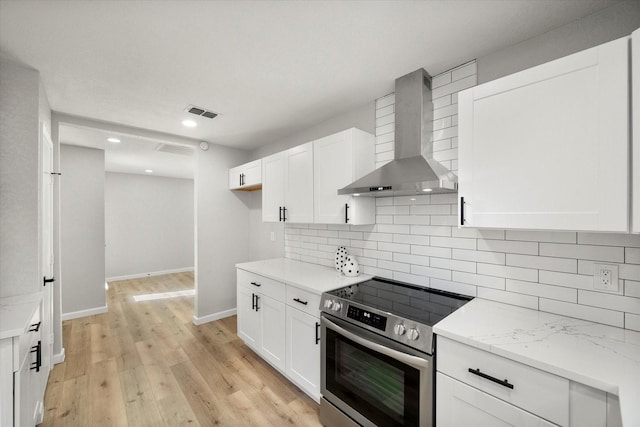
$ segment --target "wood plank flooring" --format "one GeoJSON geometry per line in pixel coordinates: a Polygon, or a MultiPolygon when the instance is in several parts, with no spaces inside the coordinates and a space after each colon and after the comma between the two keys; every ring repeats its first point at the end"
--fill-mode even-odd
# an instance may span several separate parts
{"type": "Polygon", "coordinates": [[[66,362],[56,365],[51,373],[45,397],[45,414],[42,426],[230,426],[319,426],[318,405],[244,345],[237,336],[235,316],[198,326],[192,324],[193,296],[185,296],[139,302],[133,300],[134,295],[193,289],[193,273],[178,273],[139,279],[111,282],[107,293],[108,313],[63,322],[63,341],[66,353],[66,362]]]}

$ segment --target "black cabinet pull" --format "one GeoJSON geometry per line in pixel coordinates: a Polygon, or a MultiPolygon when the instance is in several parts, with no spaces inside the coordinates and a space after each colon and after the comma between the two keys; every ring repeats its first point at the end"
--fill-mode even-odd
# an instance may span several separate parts
{"type": "Polygon", "coordinates": [[[286,217],[286,211],[287,211],[286,207],[282,207],[282,221],[285,222],[286,222],[287,218],[286,217]]]}
{"type": "Polygon", "coordinates": [[[242,186],[242,174],[240,174],[239,177],[239,186],[242,186]]]}
{"type": "Polygon", "coordinates": [[[56,281],[55,277],[49,278],[45,277],[43,277],[43,286],[46,287],[47,283],[52,283],[56,281]]]}
{"type": "Polygon", "coordinates": [[[481,372],[479,368],[474,370],[475,369],[469,368],[468,371],[469,372],[473,374],[481,377],[508,388],[510,389],[514,389],[514,385],[509,383],[507,379],[503,380],[500,380],[494,377],[487,374],[481,372]]]}
{"type": "Polygon", "coordinates": [[[256,282],[251,282],[249,283],[255,286],[259,287],[262,285],[256,282]]]}
{"type": "Polygon", "coordinates": [[[320,332],[319,334],[320,323],[316,322],[316,334],[315,338],[316,346],[319,343],[320,339],[320,332]]]}
{"type": "Polygon", "coordinates": [[[345,203],[345,223],[348,223],[349,222],[348,211],[349,207],[348,203],[345,203]]]}
{"type": "Polygon", "coordinates": [[[460,224],[461,226],[464,225],[465,221],[464,216],[464,196],[460,197],[460,224]]]}
{"type": "Polygon", "coordinates": [[[31,363],[30,369],[32,370],[36,370],[36,372],[39,372],[40,368],[42,365],[42,344],[39,340],[37,345],[31,347],[30,353],[36,353],[36,361],[31,363]]]}
{"type": "Polygon", "coordinates": [[[306,306],[308,303],[307,301],[303,301],[297,298],[294,298],[293,301],[297,302],[306,306]]]}
{"type": "Polygon", "coordinates": [[[255,310],[256,312],[259,311],[260,308],[258,304],[259,300],[259,295],[256,294],[255,297],[255,310]]]}
{"type": "Polygon", "coordinates": [[[283,221],[282,220],[282,209],[283,209],[280,205],[279,210],[279,222],[283,221]]]}
{"type": "Polygon", "coordinates": [[[255,310],[256,304],[255,299],[256,295],[252,293],[252,310],[255,310]]]}
{"type": "Polygon", "coordinates": [[[29,332],[35,332],[39,331],[39,330],[41,323],[42,322],[40,322],[30,325],[29,332]]]}

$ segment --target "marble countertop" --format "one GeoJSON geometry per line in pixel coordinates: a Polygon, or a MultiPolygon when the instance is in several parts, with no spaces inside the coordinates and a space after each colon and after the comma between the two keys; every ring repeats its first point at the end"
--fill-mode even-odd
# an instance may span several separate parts
{"type": "Polygon", "coordinates": [[[38,307],[42,297],[42,293],[34,293],[11,297],[0,298],[0,339],[15,337],[23,334],[38,307]]]}
{"type": "Polygon", "coordinates": [[[356,277],[347,277],[336,271],[335,269],[310,263],[283,258],[272,259],[236,264],[237,268],[260,275],[303,289],[319,294],[331,290],[361,282],[370,279],[372,276],[362,274],[356,277]]]}
{"type": "Polygon", "coordinates": [[[633,331],[481,299],[476,298],[434,326],[435,333],[455,340],[569,379],[618,396],[620,403],[621,415],[624,426],[640,426],[640,332],[633,331]]]}

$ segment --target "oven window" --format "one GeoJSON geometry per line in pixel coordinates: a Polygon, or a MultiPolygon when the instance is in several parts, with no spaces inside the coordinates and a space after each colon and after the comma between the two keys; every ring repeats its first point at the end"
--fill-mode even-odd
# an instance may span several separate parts
{"type": "Polygon", "coordinates": [[[420,371],[393,358],[362,346],[344,337],[332,330],[327,329],[326,372],[326,388],[357,412],[377,425],[383,426],[417,426],[419,422],[419,391],[420,371]]]}

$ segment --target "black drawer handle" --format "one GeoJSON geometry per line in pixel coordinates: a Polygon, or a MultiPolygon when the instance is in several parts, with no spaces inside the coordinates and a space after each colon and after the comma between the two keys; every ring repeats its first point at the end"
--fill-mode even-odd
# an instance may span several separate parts
{"type": "Polygon", "coordinates": [[[307,305],[308,303],[307,301],[303,301],[297,298],[294,298],[293,301],[297,302],[304,305],[307,305]]]}
{"type": "Polygon", "coordinates": [[[39,330],[41,323],[42,322],[40,322],[30,325],[29,332],[35,332],[39,331],[39,330]]]}
{"type": "Polygon", "coordinates": [[[320,339],[320,323],[316,322],[316,335],[315,339],[316,345],[319,343],[320,339]]]}
{"type": "Polygon", "coordinates": [[[43,285],[45,288],[47,284],[55,282],[55,277],[47,278],[48,277],[43,277],[43,285]]]}
{"type": "Polygon", "coordinates": [[[510,389],[514,389],[514,385],[509,383],[507,379],[503,380],[500,380],[494,377],[487,374],[481,372],[479,368],[474,370],[475,369],[469,368],[468,371],[469,372],[473,374],[481,377],[508,388],[510,389]]]}
{"type": "Polygon", "coordinates": [[[259,287],[262,285],[256,282],[251,282],[249,283],[255,286],[259,287]]]}
{"type": "Polygon", "coordinates": [[[30,369],[39,372],[40,368],[42,365],[42,344],[40,340],[36,346],[32,346],[30,352],[32,353],[36,353],[36,361],[31,363],[30,369]]]}

